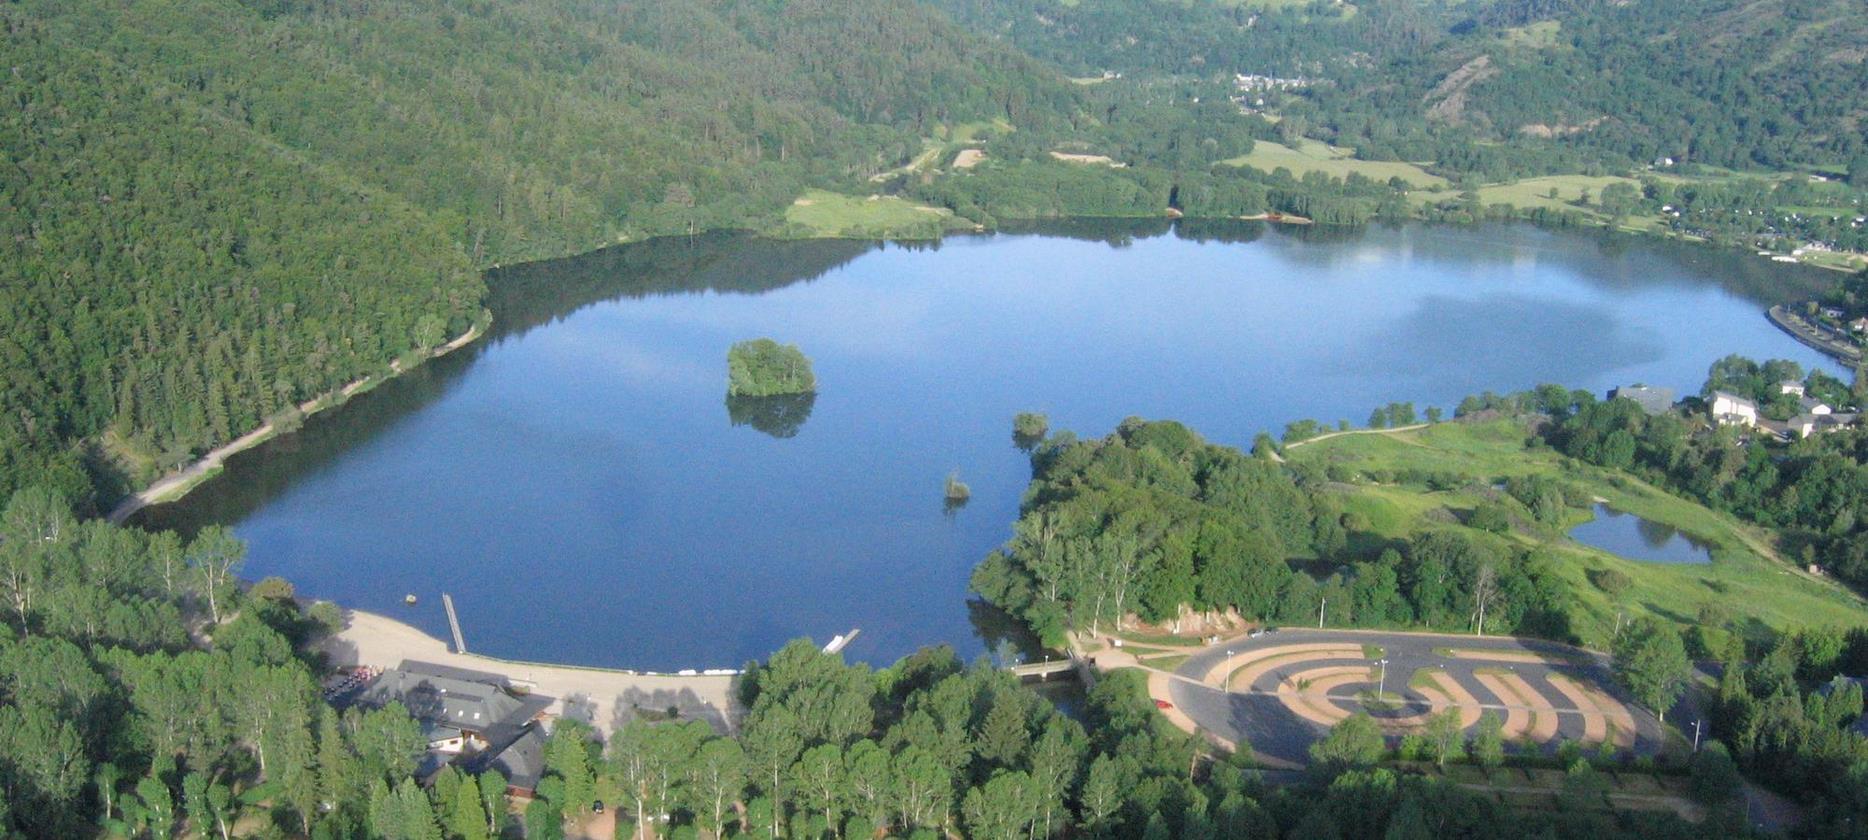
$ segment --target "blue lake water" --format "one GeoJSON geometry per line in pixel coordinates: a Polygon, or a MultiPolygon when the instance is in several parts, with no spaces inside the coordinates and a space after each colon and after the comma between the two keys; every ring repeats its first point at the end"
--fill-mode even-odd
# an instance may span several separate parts
{"type": "Polygon", "coordinates": [[[1595,519],[1572,528],[1568,535],[1577,542],[1597,548],[1627,559],[1646,562],[1680,564],[1705,564],[1711,562],[1710,545],[1667,525],[1617,510],[1600,503],[1594,507],[1595,519]]]}
{"type": "Polygon", "coordinates": [[[178,503],[147,510],[143,525],[186,529],[227,522],[252,546],[245,576],[286,575],[306,594],[399,617],[445,638],[440,592],[453,593],[472,649],[492,655],[654,669],[731,666],[768,653],[788,639],[863,629],[849,656],[884,663],[927,643],[951,643],[966,657],[988,650],[1010,631],[965,591],[970,567],[1007,538],[1030,470],[1009,429],[1016,411],[1045,411],[1053,428],[1101,436],[1127,415],[1181,419],[1213,440],[1241,445],[1296,418],[1363,421],[1373,407],[1398,399],[1449,408],[1468,392],[1520,390],[1549,380],[1598,391],[1636,381],[1695,392],[1711,362],[1728,353],[1822,361],[1766,322],[1762,305],[1798,294],[1815,275],[1722,252],[1517,227],[1277,230],[1254,224],[1081,223],[911,247],[843,242],[777,243],[727,236],[659,241],[492,273],[497,328],[484,340],[308,422],[303,430],[231,459],[224,474],[178,503]],[[814,361],[821,392],[809,405],[726,406],[726,347],[758,335],[798,344],[814,361]],[[972,487],[970,504],[945,510],[942,480],[953,471],[972,487]]]}

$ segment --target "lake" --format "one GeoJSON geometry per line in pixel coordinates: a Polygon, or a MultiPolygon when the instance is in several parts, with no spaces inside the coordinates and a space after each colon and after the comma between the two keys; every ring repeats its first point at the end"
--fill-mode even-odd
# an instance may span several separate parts
{"type": "Polygon", "coordinates": [[[1240,446],[1297,418],[1363,423],[1374,407],[1396,400],[1450,408],[1465,394],[1558,382],[1597,391],[1636,381],[1696,392],[1710,363],[1728,353],[1824,362],[1766,322],[1763,304],[1796,296],[1829,276],[1710,249],[1522,227],[1272,228],[1254,223],[1081,222],[911,246],[848,242],[770,242],[729,234],[652,242],[491,272],[496,328],[483,340],[308,421],[302,430],[230,459],[224,474],[177,503],[148,509],[137,522],[187,531],[226,522],[251,545],[245,576],[286,575],[306,594],[397,617],[445,638],[441,592],[454,595],[471,650],[497,656],[660,670],[736,666],[801,635],[823,640],[860,626],[850,657],[880,663],[935,642],[971,657],[1019,639],[1002,617],[967,597],[969,569],[1008,537],[1030,469],[1010,436],[1015,412],[1045,411],[1053,429],[1102,436],[1126,416],[1181,419],[1213,440],[1240,446]],[[821,390],[815,399],[729,406],[724,399],[727,346],[759,335],[797,344],[813,359],[821,390]],[[952,473],[971,486],[971,502],[955,510],[943,503],[943,480],[952,473]]]}
{"type": "Polygon", "coordinates": [[[1705,564],[1711,562],[1710,545],[1667,525],[1617,510],[1599,502],[1594,509],[1595,518],[1570,530],[1569,536],[1578,542],[1632,560],[1646,562],[1680,564],[1705,564]]]}

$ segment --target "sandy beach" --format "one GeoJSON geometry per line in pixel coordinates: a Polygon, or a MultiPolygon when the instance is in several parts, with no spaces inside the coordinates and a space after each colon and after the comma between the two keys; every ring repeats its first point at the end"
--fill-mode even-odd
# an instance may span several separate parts
{"type": "Polygon", "coordinates": [[[475,654],[455,654],[446,643],[402,622],[374,613],[346,610],[346,628],[320,644],[334,665],[392,668],[408,659],[497,674],[534,692],[557,698],[549,713],[585,721],[606,735],[643,712],[664,713],[672,707],[682,719],[706,721],[722,734],[736,730],[741,711],[737,701],[737,676],[641,674],[626,671],[506,660],[475,654]]]}

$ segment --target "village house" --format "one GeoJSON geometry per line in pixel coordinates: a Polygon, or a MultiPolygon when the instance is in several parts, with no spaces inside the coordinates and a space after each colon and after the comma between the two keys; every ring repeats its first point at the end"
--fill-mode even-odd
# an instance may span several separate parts
{"type": "Polygon", "coordinates": [[[475,774],[494,769],[507,779],[509,794],[530,798],[543,771],[544,717],[555,698],[516,691],[499,675],[422,662],[407,660],[375,677],[349,704],[368,708],[383,708],[393,702],[402,704],[421,726],[429,748],[417,776],[426,782],[448,764],[475,774]]]}
{"type": "Polygon", "coordinates": [[[1676,401],[1673,389],[1636,384],[1614,388],[1607,392],[1608,399],[1627,399],[1637,403],[1645,414],[1654,416],[1669,412],[1676,401]]]}
{"type": "Polygon", "coordinates": [[[1861,333],[1868,333],[1868,316],[1859,317],[1849,322],[1848,326],[1852,332],[1861,333]]]}
{"type": "Polygon", "coordinates": [[[1777,385],[1780,394],[1794,395],[1802,398],[1805,394],[1805,388],[1803,384],[1795,380],[1784,380],[1777,385]]]}
{"type": "Polygon", "coordinates": [[[1756,404],[1753,400],[1725,391],[1715,391],[1707,406],[1710,414],[1719,425],[1731,425],[1754,426],[1758,424],[1759,414],[1756,404]]]}
{"type": "Polygon", "coordinates": [[[1715,423],[1720,425],[1757,426],[1759,417],[1756,405],[1752,400],[1723,391],[1715,391],[1709,405],[1709,412],[1715,423]]]}
{"type": "Polygon", "coordinates": [[[1792,418],[1785,424],[1785,432],[1794,431],[1801,437],[1807,438],[1815,435],[1836,431],[1853,425],[1858,418],[1857,414],[1826,412],[1821,414],[1805,413],[1792,418]]]}

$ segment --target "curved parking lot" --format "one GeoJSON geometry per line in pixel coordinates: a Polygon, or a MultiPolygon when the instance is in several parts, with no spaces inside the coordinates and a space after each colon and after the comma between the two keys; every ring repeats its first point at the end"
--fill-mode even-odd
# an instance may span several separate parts
{"type": "Polygon", "coordinates": [[[1174,670],[1173,678],[1152,680],[1153,690],[1204,731],[1229,742],[1245,741],[1270,764],[1306,763],[1309,746],[1337,722],[1361,710],[1370,713],[1393,738],[1423,726],[1430,715],[1445,709],[1456,709],[1462,726],[1470,729],[1489,710],[1501,720],[1507,741],[1520,749],[1546,749],[1565,739],[1643,754],[1658,752],[1665,740],[1664,729],[1654,716],[1636,706],[1612,681],[1605,657],[1552,643],[1508,638],[1326,630],[1286,630],[1218,642],[1192,654],[1174,670]]]}

